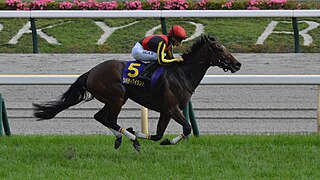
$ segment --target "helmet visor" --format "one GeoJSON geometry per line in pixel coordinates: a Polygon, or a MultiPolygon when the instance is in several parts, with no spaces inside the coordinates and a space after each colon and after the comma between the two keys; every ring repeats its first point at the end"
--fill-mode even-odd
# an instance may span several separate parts
{"type": "Polygon", "coordinates": [[[185,39],[187,38],[182,38],[178,36],[174,36],[174,37],[177,41],[181,42],[185,39]]]}

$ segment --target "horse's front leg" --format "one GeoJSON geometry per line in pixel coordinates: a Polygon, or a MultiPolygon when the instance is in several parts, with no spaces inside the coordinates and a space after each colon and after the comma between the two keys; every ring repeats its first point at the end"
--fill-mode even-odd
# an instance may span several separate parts
{"type": "MultiPolygon", "coordinates": [[[[140,132],[135,132],[136,137],[144,139],[147,139],[155,141],[162,139],[162,138],[170,120],[170,115],[161,113],[160,116],[157,126],[157,131],[156,135],[150,135],[140,132]]],[[[159,144],[162,145],[174,145],[186,137],[184,134],[186,133],[188,136],[190,133],[190,131],[186,130],[184,130],[184,133],[171,140],[167,139],[165,139],[159,144]]],[[[185,121],[186,122],[185,126],[190,127],[190,125],[185,121]]],[[[185,119],[182,113],[179,115],[184,119],[185,119]]],[[[177,110],[180,112],[180,111],[178,108],[177,110]]],[[[181,124],[180,122],[179,124],[181,124]]],[[[188,129],[187,127],[186,129],[188,129]]]]}
{"type": "Polygon", "coordinates": [[[183,114],[181,110],[176,106],[170,111],[171,115],[170,116],[177,122],[181,125],[183,126],[183,133],[178,136],[172,140],[166,139],[161,142],[161,145],[174,145],[176,144],[187,137],[191,132],[191,128],[190,124],[186,121],[186,119],[183,114]]]}
{"type": "Polygon", "coordinates": [[[170,116],[166,114],[160,113],[160,117],[158,122],[157,125],[157,130],[156,135],[151,135],[140,132],[137,132],[135,133],[136,137],[144,139],[147,139],[155,141],[161,140],[167,127],[170,120],[170,116]]]}

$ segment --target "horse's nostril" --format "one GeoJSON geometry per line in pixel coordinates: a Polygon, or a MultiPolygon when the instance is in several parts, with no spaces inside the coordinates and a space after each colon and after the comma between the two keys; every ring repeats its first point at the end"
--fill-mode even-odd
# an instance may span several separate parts
{"type": "Polygon", "coordinates": [[[236,65],[235,66],[240,69],[241,65],[241,63],[236,63],[236,65]]]}

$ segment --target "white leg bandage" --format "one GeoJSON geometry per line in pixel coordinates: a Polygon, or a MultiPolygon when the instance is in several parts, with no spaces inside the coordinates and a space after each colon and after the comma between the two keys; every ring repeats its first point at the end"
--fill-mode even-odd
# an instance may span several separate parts
{"type": "Polygon", "coordinates": [[[145,134],[141,132],[136,132],[135,134],[137,138],[145,139],[149,139],[152,137],[148,134],[149,133],[145,134]]]}
{"type": "Polygon", "coordinates": [[[179,135],[179,136],[175,138],[170,141],[171,143],[171,144],[175,145],[176,144],[181,140],[185,138],[186,137],[182,134],[179,135]]]}
{"type": "Polygon", "coordinates": [[[120,128],[120,132],[125,136],[129,138],[131,140],[135,140],[136,138],[136,136],[131,133],[124,128],[120,128]]]}
{"type": "Polygon", "coordinates": [[[114,130],[115,129],[109,128],[116,137],[117,138],[119,138],[123,135],[119,132],[114,130]]]}

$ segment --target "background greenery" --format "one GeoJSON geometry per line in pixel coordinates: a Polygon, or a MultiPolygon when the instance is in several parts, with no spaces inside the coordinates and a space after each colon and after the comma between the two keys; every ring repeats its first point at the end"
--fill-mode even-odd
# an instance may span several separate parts
{"type": "Polygon", "coordinates": [[[113,149],[114,137],[102,135],[56,136],[22,136],[0,137],[0,179],[144,179],[148,180],[153,179],[241,179],[320,179],[320,137],[317,133],[308,135],[204,135],[199,138],[190,137],[188,141],[181,141],[177,146],[160,146],[158,142],[144,140],[140,141],[142,148],[141,152],[137,153],[128,139],[124,138],[123,145],[117,150],[113,149]]]}
{"type": "MultiPolygon", "coordinates": [[[[160,24],[160,19],[147,18],[141,19],[137,18],[95,19],[36,19],[36,24],[37,28],[43,28],[55,24],[64,23],[51,28],[42,30],[47,34],[56,38],[62,45],[52,45],[48,43],[43,39],[39,37],[39,49],[40,53],[129,53],[133,45],[138,41],[145,36],[146,31],[160,24]],[[121,26],[136,21],[140,22],[131,26],[117,30],[113,33],[103,45],[97,45],[95,44],[103,33],[103,30],[93,23],[96,21],[102,21],[111,27],[121,26]]],[[[264,45],[254,45],[258,38],[272,20],[281,21],[287,21],[292,22],[292,18],[168,18],[167,23],[168,29],[171,25],[178,24],[184,26],[187,30],[189,36],[195,32],[195,26],[191,25],[188,21],[192,21],[198,23],[202,23],[205,27],[205,33],[215,36],[232,52],[243,53],[248,53],[252,52],[257,53],[287,53],[294,52],[294,38],[293,34],[286,35],[284,34],[273,34],[266,40],[264,45]]],[[[9,40],[28,22],[28,19],[0,19],[0,24],[4,25],[0,33],[0,53],[32,53],[32,38],[31,33],[23,35],[23,37],[19,39],[19,43],[15,45],[8,44],[9,40]]],[[[309,32],[313,39],[313,43],[309,46],[303,46],[303,38],[300,36],[300,41],[302,52],[311,53],[320,52],[320,26],[309,32]]],[[[291,23],[287,24],[279,23],[275,30],[293,31],[291,23]]],[[[182,52],[187,49],[194,41],[187,41],[174,52],[182,52]]],[[[320,23],[320,18],[298,18],[298,21],[306,20],[315,21],[320,23]]],[[[299,29],[305,29],[308,25],[305,23],[299,23],[299,29]]],[[[161,33],[160,28],[156,33],[161,33]]]]}

